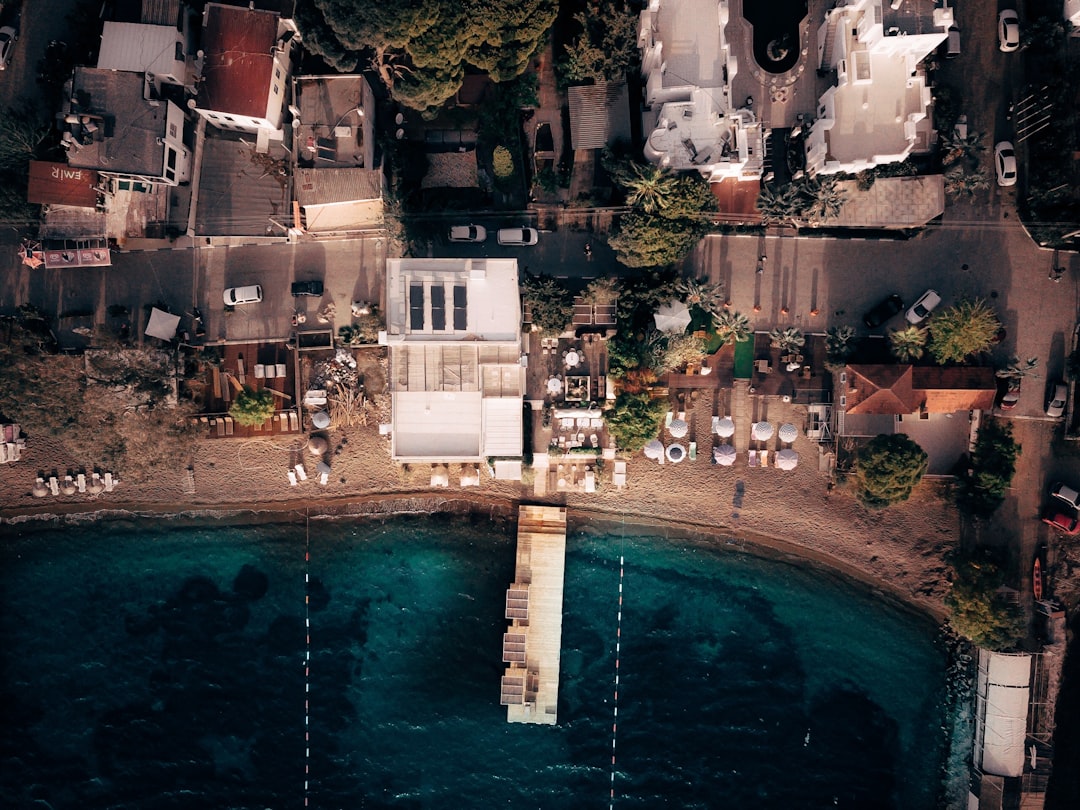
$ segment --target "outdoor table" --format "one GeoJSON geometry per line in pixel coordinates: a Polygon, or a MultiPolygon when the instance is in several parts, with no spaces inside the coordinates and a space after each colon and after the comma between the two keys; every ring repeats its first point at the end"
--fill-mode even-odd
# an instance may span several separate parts
{"type": "Polygon", "coordinates": [[[567,367],[572,368],[578,366],[581,361],[581,355],[575,350],[570,350],[566,355],[564,359],[567,367]]]}
{"type": "Polygon", "coordinates": [[[563,389],[563,384],[562,380],[556,377],[550,377],[547,383],[547,389],[550,394],[557,395],[561,393],[563,389]]]}

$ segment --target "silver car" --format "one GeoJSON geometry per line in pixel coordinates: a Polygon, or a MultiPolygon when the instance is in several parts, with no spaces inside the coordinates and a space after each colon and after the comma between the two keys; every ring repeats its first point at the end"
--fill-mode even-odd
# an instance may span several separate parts
{"type": "Polygon", "coordinates": [[[13,27],[9,26],[0,27],[0,70],[5,70],[12,60],[14,45],[18,40],[18,33],[13,27]]]}
{"type": "Polygon", "coordinates": [[[538,232],[535,228],[527,227],[513,228],[500,229],[497,233],[497,241],[499,245],[516,246],[527,246],[536,245],[538,241],[538,232]]]}
{"type": "Polygon", "coordinates": [[[225,305],[230,306],[261,302],[263,298],[263,291],[260,285],[252,285],[240,287],[228,288],[224,290],[223,297],[225,305]]]}
{"type": "Polygon", "coordinates": [[[1059,382],[1054,384],[1051,390],[1051,394],[1046,407],[1046,415],[1054,418],[1059,418],[1064,415],[1067,399],[1067,388],[1065,384],[1059,382]]]}

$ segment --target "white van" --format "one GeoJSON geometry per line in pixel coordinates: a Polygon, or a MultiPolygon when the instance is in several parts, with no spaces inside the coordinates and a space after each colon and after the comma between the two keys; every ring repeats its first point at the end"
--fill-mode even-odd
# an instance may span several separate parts
{"type": "Polygon", "coordinates": [[[225,305],[230,306],[261,302],[263,298],[263,291],[260,285],[252,285],[242,287],[228,288],[224,290],[223,297],[225,305]]]}
{"type": "Polygon", "coordinates": [[[538,232],[535,228],[527,227],[520,228],[509,228],[497,230],[497,241],[499,245],[520,246],[527,246],[536,245],[538,241],[538,232]]]}
{"type": "Polygon", "coordinates": [[[959,56],[961,52],[960,47],[960,30],[958,26],[954,24],[948,30],[946,45],[946,50],[945,57],[949,59],[959,56]]]}

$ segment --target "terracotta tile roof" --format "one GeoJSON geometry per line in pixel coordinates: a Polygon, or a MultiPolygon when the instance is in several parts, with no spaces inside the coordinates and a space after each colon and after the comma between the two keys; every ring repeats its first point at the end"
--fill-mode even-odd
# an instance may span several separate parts
{"type": "Polygon", "coordinates": [[[937,367],[877,364],[873,365],[850,365],[845,368],[847,377],[843,392],[846,397],[846,413],[884,415],[909,414],[920,410],[930,413],[951,413],[964,410],[992,409],[997,389],[996,380],[993,370],[985,367],[937,367]]]}
{"type": "Polygon", "coordinates": [[[204,81],[198,93],[198,106],[204,109],[258,118],[265,118],[273,69],[273,49],[277,39],[278,13],[208,4],[203,37],[205,60],[203,73],[204,81]]]}
{"type": "Polygon", "coordinates": [[[915,367],[913,373],[913,387],[921,399],[920,403],[928,413],[950,413],[961,410],[991,409],[993,405],[997,390],[997,382],[993,369],[986,367],[915,367]]]}
{"type": "Polygon", "coordinates": [[[908,365],[850,365],[846,367],[847,378],[844,392],[847,398],[845,412],[855,414],[875,414],[879,415],[911,413],[917,409],[912,383],[912,367],[908,365]]]}

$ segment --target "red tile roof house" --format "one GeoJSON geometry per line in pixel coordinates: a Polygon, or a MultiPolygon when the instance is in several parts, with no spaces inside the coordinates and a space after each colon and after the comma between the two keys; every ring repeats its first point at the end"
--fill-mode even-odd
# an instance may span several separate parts
{"type": "Polygon", "coordinates": [[[260,139],[281,140],[284,104],[291,71],[290,54],[297,32],[291,20],[282,20],[277,12],[208,3],[204,11],[203,34],[204,65],[202,82],[199,87],[195,111],[220,129],[257,134],[260,139]]]}

